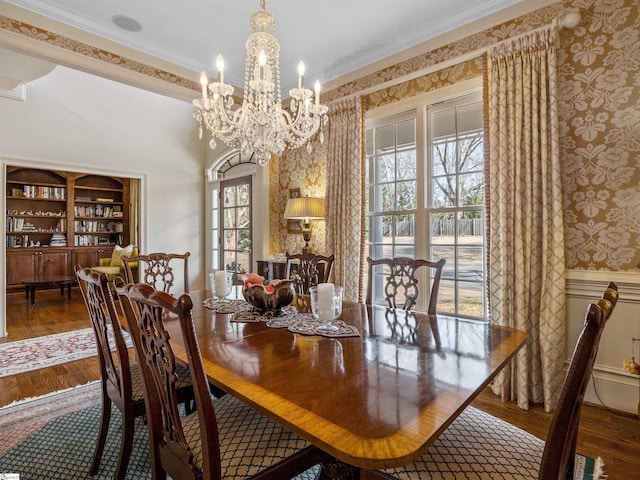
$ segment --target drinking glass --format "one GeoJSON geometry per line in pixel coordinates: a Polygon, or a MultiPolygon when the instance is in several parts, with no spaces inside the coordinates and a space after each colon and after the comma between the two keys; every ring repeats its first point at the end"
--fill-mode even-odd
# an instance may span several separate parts
{"type": "Polygon", "coordinates": [[[209,275],[211,292],[214,298],[219,301],[225,301],[226,297],[231,293],[233,282],[233,272],[222,270],[213,270],[209,275]]]}
{"type": "Polygon", "coordinates": [[[317,330],[323,332],[330,332],[338,330],[337,326],[333,325],[333,321],[341,315],[342,311],[342,301],[343,287],[325,283],[321,283],[316,286],[311,287],[309,291],[311,303],[312,314],[319,319],[321,323],[317,330]]]}

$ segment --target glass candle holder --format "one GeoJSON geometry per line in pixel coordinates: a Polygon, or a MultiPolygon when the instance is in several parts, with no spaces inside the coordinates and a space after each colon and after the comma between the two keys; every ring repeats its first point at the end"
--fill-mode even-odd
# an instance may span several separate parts
{"type": "Polygon", "coordinates": [[[312,314],[321,321],[321,325],[317,329],[321,331],[329,332],[338,330],[337,326],[333,325],[333,321],[341,315],[342,311],[342,301],[343,287],[334,285],[329,283],[321,283],[316,286],[311,287],[309,291],[311,303],[312,314]]]}
{"type": "Polygon", "coordinates": [[[231,292],[233,283],[233,272],[222,270],[213,270],[209,275],[210,283],[210,287],[213,297],[217,300],[224,301],[231,292]]]}

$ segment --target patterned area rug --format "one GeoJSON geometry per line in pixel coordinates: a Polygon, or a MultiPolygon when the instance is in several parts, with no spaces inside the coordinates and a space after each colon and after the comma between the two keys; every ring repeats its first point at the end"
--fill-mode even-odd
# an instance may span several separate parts
{"type": "MultiPolygon", "coordinates": [[[[89,357],[97,354],[95,338],[92,328],[78,330],[0,344],[0,377],[7,376],[38,369],[89,357]]],[[[132,346],[129,336],[124,332],[128,345],[132,346]]]]}
{"type": "MultiPolygon", "coordinates": [[[[121,415],[114,406],[108,437],[100,469],[96,476],[90,477],[88,473],[97,437],[100,415],[100,386],[97,381],[83,386],[46,396],[20,402],[0,409],[0,473],[20,473],[20,480],[66,480],[89,479],[112,479],[115,471],[121,431],[121,415]]],[[[126,480],[146,480],[151,478],[147,428],[141,417],[136,421],[131,460],[127,472],[126,480]]],[[[316,477],[316,467],[296,477],[296,480],[310,480],[316,477]]]]}

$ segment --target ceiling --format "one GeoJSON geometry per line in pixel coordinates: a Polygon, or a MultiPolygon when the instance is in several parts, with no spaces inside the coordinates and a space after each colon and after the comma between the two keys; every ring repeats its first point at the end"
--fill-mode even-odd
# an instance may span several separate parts
{"type": "MultiPolygon", "coordinates": [[[[297,65],[300,59],[304,59],[309,87],[317,79],[327,82],[517,3],[522,0],[404,0],[397,2],[385,0],[267,0],[266,8],[274,13],[276,25],[275,34],[281,45],[281,83],[286,92],[297,79],[297,65]]],[[[215,75],[215,58],[219,52],[225,56],[225,80],[240,87],[243,83],[246,38],[250,33],[250,16],[252,11],[260,7],[260,0],[108,0],[5,0],[8,3],[100,36],[197,72],[204,70],[210,75],[215,75]],[[111,20],[117,16],[125,16],[139,23],[140,31],[132,32],[120,28],[111,20]]]]}

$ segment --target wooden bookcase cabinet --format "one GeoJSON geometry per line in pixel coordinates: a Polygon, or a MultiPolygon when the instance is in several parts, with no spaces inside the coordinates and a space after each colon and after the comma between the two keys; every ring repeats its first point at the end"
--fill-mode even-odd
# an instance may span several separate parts
{"type": "Polygon", "coordinates": [[[116,244],[123,245],[129,244],[129,179],[90,174],[8,166],[6,180],[6,210],[7,290],[12,291],[23,288],[21,281],[27,278],[43,278],[49,275],[73,275],[73,265],[96,266],[99,258],[108,257],[116,244]]]}

